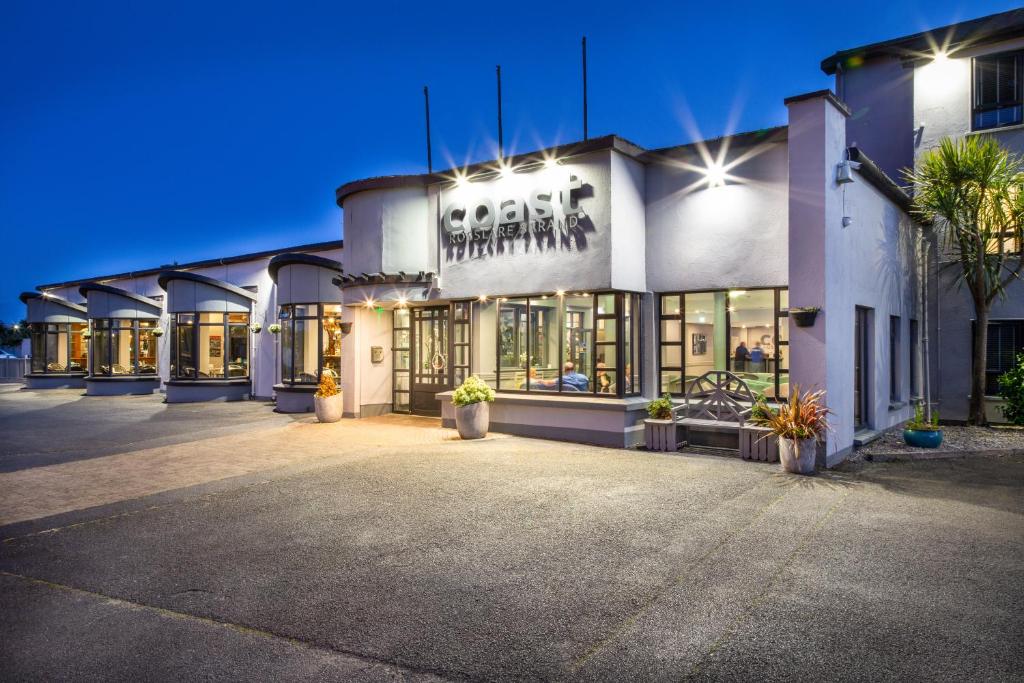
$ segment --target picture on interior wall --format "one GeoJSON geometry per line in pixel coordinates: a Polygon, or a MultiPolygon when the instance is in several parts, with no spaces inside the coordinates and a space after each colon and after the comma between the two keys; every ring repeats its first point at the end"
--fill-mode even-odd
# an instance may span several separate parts
{"type": "Polygon", "coordinates": [[[692,333],[692,355],[696,356],[707,355],[707,342],[706,335],[701,333],[692,333]]]}
{"type": "Polygon", "coordinates": [[[222,338],[219,336],[211,335],[209,343],[209,353],[210,357],[217,358],[221,358],[222,342],[222,338]]]}

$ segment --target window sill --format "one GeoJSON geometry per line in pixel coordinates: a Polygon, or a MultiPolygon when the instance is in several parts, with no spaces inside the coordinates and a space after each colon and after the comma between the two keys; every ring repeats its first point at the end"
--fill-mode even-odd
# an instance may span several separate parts
{"type": "MultiPolygon", "coordinates": [[[[622,411],[641,410],[645,411],[650,399],[639,396],[620,398],[605,398],[582,392],[551,395],[547,395],[542,392],[531,392],[509,393],[496,392],[495,403],[502,403],[527,406],[558,407],[622,411]]],[[[446,391],[435,395],[443,402],[450,402],[453,391],[446,391]]]]}
{"type": "Polygon", "coordinates": [[[983,135],[1001,132],[1021,131],[1024,130],[1024,123],[1019,123],[1005,126],[1001,126],[976,130],[973,129],[965,135],[983,135]]]}
{"type": "Polygon", "coordinates": [[[273,389],[277,392],[310,393],[316,392],[318,388],[318,384],[297,384],[279,383],[274,385],[273,389]]]}
{"type": "Polygon", "coordinates": [[[129,382],[134,381],[138,382],[142,381],[157,382],[161,381],[160,375],[128,375],[106,376],[95,376],[89,375],[84,379],[88,382],[129,382]]]}
{"type": "Polygon", "coordinates": [[[229,379],[172,379],[165,382],[169,386],[213,386],[217,387],[224,386],[249,385],[252,381],[248,378],[233,378],[229,379]]]}
{"type": "Polygon", "coordinates": [[[888,408],[889,411],[892,412],[899,410],[907,406],[907,401],[898,401],[896,402],[890,402],[888,408]]]}
{"type": "Polygon", "coordinates": [[[49,377],[58,378],[67,378],[72,377],[81,378],[86,376],[86,372],[71,371],[73,372],[31,372],[26,374],[25,377],[34,378],[45,378],[49,377]]]}

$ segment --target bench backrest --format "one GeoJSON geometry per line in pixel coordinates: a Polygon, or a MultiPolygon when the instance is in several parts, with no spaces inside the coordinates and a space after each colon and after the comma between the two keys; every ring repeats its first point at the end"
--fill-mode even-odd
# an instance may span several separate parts
{"type": "Polygon", "coordinates": [[[729,371],[714,370],[706,373],[692,382],[684,396],[684,403],[673,410],[674,416],[678,418],[685,418],[735,422],[742,425],[749,417],[755,397],[745,382],[729,371]]]}

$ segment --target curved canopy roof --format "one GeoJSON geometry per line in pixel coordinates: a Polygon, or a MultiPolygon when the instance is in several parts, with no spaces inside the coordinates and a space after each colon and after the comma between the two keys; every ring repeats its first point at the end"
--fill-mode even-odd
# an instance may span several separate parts
{"type": "Polygon", "coordinates": [[[184,280],[206,284],[249,299],[254,301],[258,298],[256,294],[236,285],[212,278],[194,273],[183,271],[172,271],[161,272],[158,276],[157,281],[160,287],[166,291],[168,283],[173,280],[184,280]]]}
{"type": "Polygon", "coordinates": [[[86,307],[69,301],[64,298],[38,292],[24,292],[19,295],[20,302],[27,304],[29,300],[44,299],[58,305],[60,305],[80,313],[87,313],[86,307]]]}
{"type": "Polygon", "coordinates": [[[160,302],[144,296],[118,288],[93,282],[84,284],[79,287],[79,291],[83,296],[87,298],[90,291],[96,291],[103,292],[127,298],[146,305],[159,309],[162,307],[160,302]]]}
{"type": "Polygon", "coordinates": [[[323,257],[297,252],[280,254],[272,258],[268,266],[268,271],[273,281],[277,284],[278,273],[281,268],[288,265],[311,265],[333,270],[339,273],[343,273],[342,264],[337,261],[323,257]]]}

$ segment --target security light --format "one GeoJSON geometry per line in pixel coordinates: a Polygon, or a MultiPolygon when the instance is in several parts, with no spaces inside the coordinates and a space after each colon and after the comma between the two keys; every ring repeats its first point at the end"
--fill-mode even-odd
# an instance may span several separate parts
{"type": "Polygon", "coordinates": [[[712,162],[705,171],[705,177],[709,187],[725,186],[726,174],[724,167],[718,162],[712,162]]]}
{"type": "Polygon", "coordinates": [[[552,169],[556,167],[559,161],[555,158],[547,158],[544,162],[544,166],[548,169],[552,169]]]}

